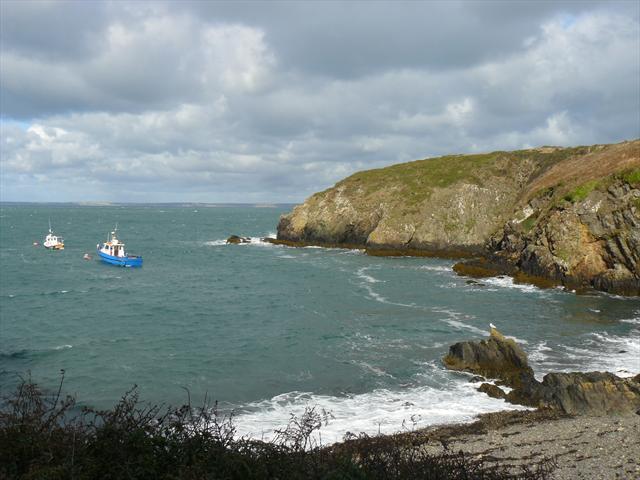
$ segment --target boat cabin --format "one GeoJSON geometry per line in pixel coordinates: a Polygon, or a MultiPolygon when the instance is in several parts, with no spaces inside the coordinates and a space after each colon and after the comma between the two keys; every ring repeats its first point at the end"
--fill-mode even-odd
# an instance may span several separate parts
{"type": "Polygon", "coordinates": [[[125,248],[125,244],[121,242],[116,238],[116,233],[111,231],[111,240],[104,243],[102,248],[99,248],[100,251],[108,255],[115,257],[126,257],[125,248]]]}

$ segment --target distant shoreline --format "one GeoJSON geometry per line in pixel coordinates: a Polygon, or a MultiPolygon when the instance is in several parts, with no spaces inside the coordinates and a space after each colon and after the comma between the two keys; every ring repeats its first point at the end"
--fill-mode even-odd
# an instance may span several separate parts
{"type": "Polygon", "coordinates": [[[0,201],[0,207],[5,206],[50,206],[54,207],[58,206],[65,207],[73,206],[92,207],[113,207],[134,206],[184,207],[214,208],[237,207],[270,208],[290,208],[298,204],[296,203],[235,203],[231,202],[227,203],[221,202],[204,203],[190,202],[94,202],[37,202],[15,201],[0,201]]]}

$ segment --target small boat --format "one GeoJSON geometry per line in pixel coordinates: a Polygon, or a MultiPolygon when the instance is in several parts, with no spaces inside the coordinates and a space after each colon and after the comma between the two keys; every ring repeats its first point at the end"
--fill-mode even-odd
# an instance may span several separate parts
{"type": "Polygon", "coordinates": [[[64,240],[62,237],[54,235],[51,227],[51,223],[49,220],[49,230],[48,234],[45,238],[45,240],[43,244],[45,248],[53,250],[64,250],[64,240]]]}
{"type": "Polygon", "coordinates": [[[97,252],[101,260],[107,263],[119,266],[130,267],[141,267],[143,260],[141,256],[130,255],[125,252],[125,244],[121,242],[116,236],[117,226],[111,233],[111,239],[103,243],[101,248],[100,244],[97,244],[97,252]]]}
{"type": "Polygon", "coordinates": [[[90,255],[87,253],[86,253],[83,255],[83,259],[86,260],[90,260],[92,259],[91,255],[90,255]]]}

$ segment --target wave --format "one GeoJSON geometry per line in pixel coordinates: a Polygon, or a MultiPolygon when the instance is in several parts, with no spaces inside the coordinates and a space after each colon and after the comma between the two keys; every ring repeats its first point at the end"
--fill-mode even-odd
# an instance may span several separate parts
{"type": "Polygon", "coordinates": [[[633,324],[636,325],[640,325],[640,310],[637,310],[632,313],[636,316],[628,319],[621,319],[620,322],[633,324]]]}
{"type": "Polygon", "coordinates": [[[489,333],[489,329],[483,330],[473,325],[463,322],[462,319],[471,319],[475,317],[457,312],[449,309],[439,308],[431,309],[436,313],[444,314],[449,317],[439,320],[453,327],[457,330],[468,330],[480,335],[487,336],[489,333]]]}
{"type": "Polygon", "coordinates": [[[0,358],[11,359],[24,359],[38,357],[55,353],[56,352],[73,348],[73,345],[68,344],[60,345],[48,348],[34,349],[22,349],[13,351],[5,352],[0,352],[0,358]]]}
{"type": "Polygon", "coordinates": [[[219,240],[215,240],[204,242],[204,245],[211,246],[219,246],[228,245],[226,239],[217,239],[219,240]]]}
{"type": "Polygon", "coordinates": [[[431,265],[424,265],[420,266],[414,268],[421,270],[425,270],[434,272],[449,273],[453,273],[452,267],[453,265],[444,266],[438,265],[433,266],[431,265]]]}
{"type": "Polygon", "coordinates": [[[357,284],[368,292],[367,297],[380,303],[409,308],[423,308],[415,304],[406,304],[392,301],[377,292],[373,289],[372,285],[378,283],[386,283],[367,274],[363,273],[372,267],[362,267],[356,271],[356,277],[361,281],[357,284]]]}
{"type": "MultiPolygon", "coordinates": [[[[505,276],[498,276],[496,277],[491,277],[482,279],[482,282],[487,285],[502,288],[516,289],[528,293],[540,293],[545,291],[533,285],[529,284],[525,284],[515,283],[511,277],[505,276]]],[[[487,289],[490,291],[497,291],[497,289],[487,289]]]]}
{"type": "Polygon", "coordinates": [[[295,391],[276,396],[268,400],[246,404],[239,410],[236,420],[238,435],[265,440],[272,439],[277,430],[286,426],[292,415],[300,417],[307,408],[315,408],[317,412],[325,412],[327,421],[317,433],[316,440],[325,445],[341,441],[346,433],[386,434],[416,429],[444,423],[472,421],[478,414],[501,410],[521,410],[525,408],[494,399],[476,391],[476,386],[465,380],[456,380],[447,390],[425,386],[408,388],[403,390],[378,389],[368,393],[354,395],[334,396],[295,391]]]}
{"type": "Polygon", "coordinates": [[[629,336],[622,336],[610,334],[603,332],[594,332],[585,335],[580,344],[576,345],[550,345],[545,341],[536,344],[529,353],[529,358],[538,378],[549,372],[590,371],[607,371],[622,377],[631,377],[640,373],[640,330],[636,329],[631,331],[629,336]]]}
{"type": "Polygon", "coordinates": [[[365,274],[366,271],[370,270],[370,267],[362,267],[356,271],[356,276],[360,278],[369,283],[385,283],[381,280],[379,280],[369,275],[365,274]]]}

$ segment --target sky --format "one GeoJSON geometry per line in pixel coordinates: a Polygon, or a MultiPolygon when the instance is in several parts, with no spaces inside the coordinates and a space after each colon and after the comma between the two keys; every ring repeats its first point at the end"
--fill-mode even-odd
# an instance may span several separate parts
{"type": "Polygon", "coordinates": [[[266,2],[154,1],[0,1],[0,197],[1,201],[222,202],[299,202],[356,171],[440,155],[520,149],[548,145],[566,146],[617,142],[640,137],[640,2],[634,1],[319,1],[266,2]]]}

